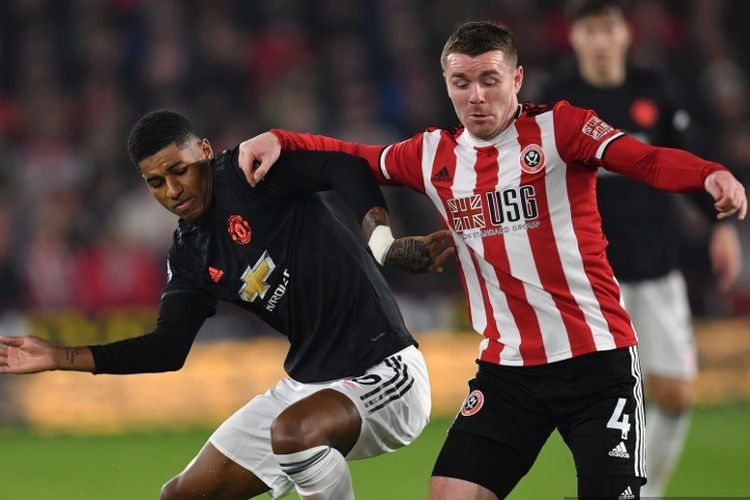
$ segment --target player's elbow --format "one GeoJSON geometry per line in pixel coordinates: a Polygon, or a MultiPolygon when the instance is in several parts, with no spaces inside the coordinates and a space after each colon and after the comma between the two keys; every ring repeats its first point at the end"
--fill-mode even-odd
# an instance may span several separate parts
{"type": "Polygon", "coordinates": [[[185,362],[185,358],[180,359],[172,360],[165,371],[170,371],[172,372],[181,370],[184,366],[185,362]]]}
{"type": "Polygon", "coordinates": [[[185,364],[187,357],[188,353],[176,352],[164,357],[165,361],[163,367],[165,371],[177,371],[183,368],[185,364]]]}

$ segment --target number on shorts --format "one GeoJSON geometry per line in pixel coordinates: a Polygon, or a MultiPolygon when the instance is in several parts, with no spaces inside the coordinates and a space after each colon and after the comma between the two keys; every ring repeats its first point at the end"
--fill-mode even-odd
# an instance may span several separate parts
{"type": "Polygon", "coordinates": [[[626,402],[626,398],[619,398],[617,402],[614,410],[607,424],[607,428],[620,430],[622,435],[622,440],[627,440],[627,436],[630,430],[631,426],[629,422],[629,415],[624,413],[623,412],[626,402]]]}
{"type": "Polygon", "coordinates": [[[352,381],[363,385],[374,385],[382,381],[382,377],[376,374],[367,374],[365,375],[351,378],[352,381]]]}

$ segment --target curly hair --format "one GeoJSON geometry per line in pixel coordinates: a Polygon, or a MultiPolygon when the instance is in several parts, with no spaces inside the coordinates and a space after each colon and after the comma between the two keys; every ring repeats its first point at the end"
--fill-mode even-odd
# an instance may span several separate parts
{"type": "Polygon", "coordinates": [[[183,147],[190,138],[196,137],[192,126],[186,117],[176,112],[169,110],[156,110],[148,113],[140,118],[134,125],[129,134],[127,143],[128,151],[132,161],[137,165],[142,160],[154,154],[170,144],[175,142],[178,147],[183,147]]]}

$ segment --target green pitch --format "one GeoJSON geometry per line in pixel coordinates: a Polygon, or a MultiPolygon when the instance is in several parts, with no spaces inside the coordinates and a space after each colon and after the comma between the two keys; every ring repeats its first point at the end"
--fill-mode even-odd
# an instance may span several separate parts
{"type": "MultiPolygon", "coordinates": [[[[142,433],[107,437],[43,436],[28,431],[0,431],[0,498],[7,500],[73,499],[114,500],[157,499],[160,485],[180,470],[198,450],[211,431],[142,433]]],[[[750,483],[747,466],[750,461],[750,406],[696,410],[685,454],[675,475],[669,496],[738,496],[750,494],[750,483]]],[[[413,445],[389,455],[351,463],[358,500],[423,499],[427,497],[427,485],[432,464],[451,419],[440,419],[433,422],[413,445]]],[[[529,475],[523,479],[510,499],[561,499],[575,494],[575,474],[572,460],[559,435],[555,434],[543,451],[529,475]]]]}

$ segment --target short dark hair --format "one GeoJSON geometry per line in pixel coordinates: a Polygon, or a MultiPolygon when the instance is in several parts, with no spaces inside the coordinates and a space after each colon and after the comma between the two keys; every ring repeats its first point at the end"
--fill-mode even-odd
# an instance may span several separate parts
{"type": "Polygon", "coordinates": [[[569,23],[572,24],[585,17],[598,14],[610,9],[619,12],[623,17],[627,18],[627,13],[623,4],[618,0],[571,0],[566,7],[566,13],[569,23]]]}
{"type": "Polygon", "coordinates": [[[154,154],[172,143],[176,143],[178,147],[184,146],[189,138],[196,137],[192,126],[186,117],[176,112],[169,110],[156,110],[146,114],[137,121],[129,133],[127,144],[130,157],[137,166],[141,160],[154,154]]]}
{"type": "Polygon", "coordinates": [[[502,24],[490,21],[470,21],[462,24],[452,33],[444,45],[441,57],[441,65],[445,67],[446,57],[452,53],[466,54],[473,57],[492,50],[500,50],[517,65],[518,51],[514,36],[510,30],[502,24]]]}

